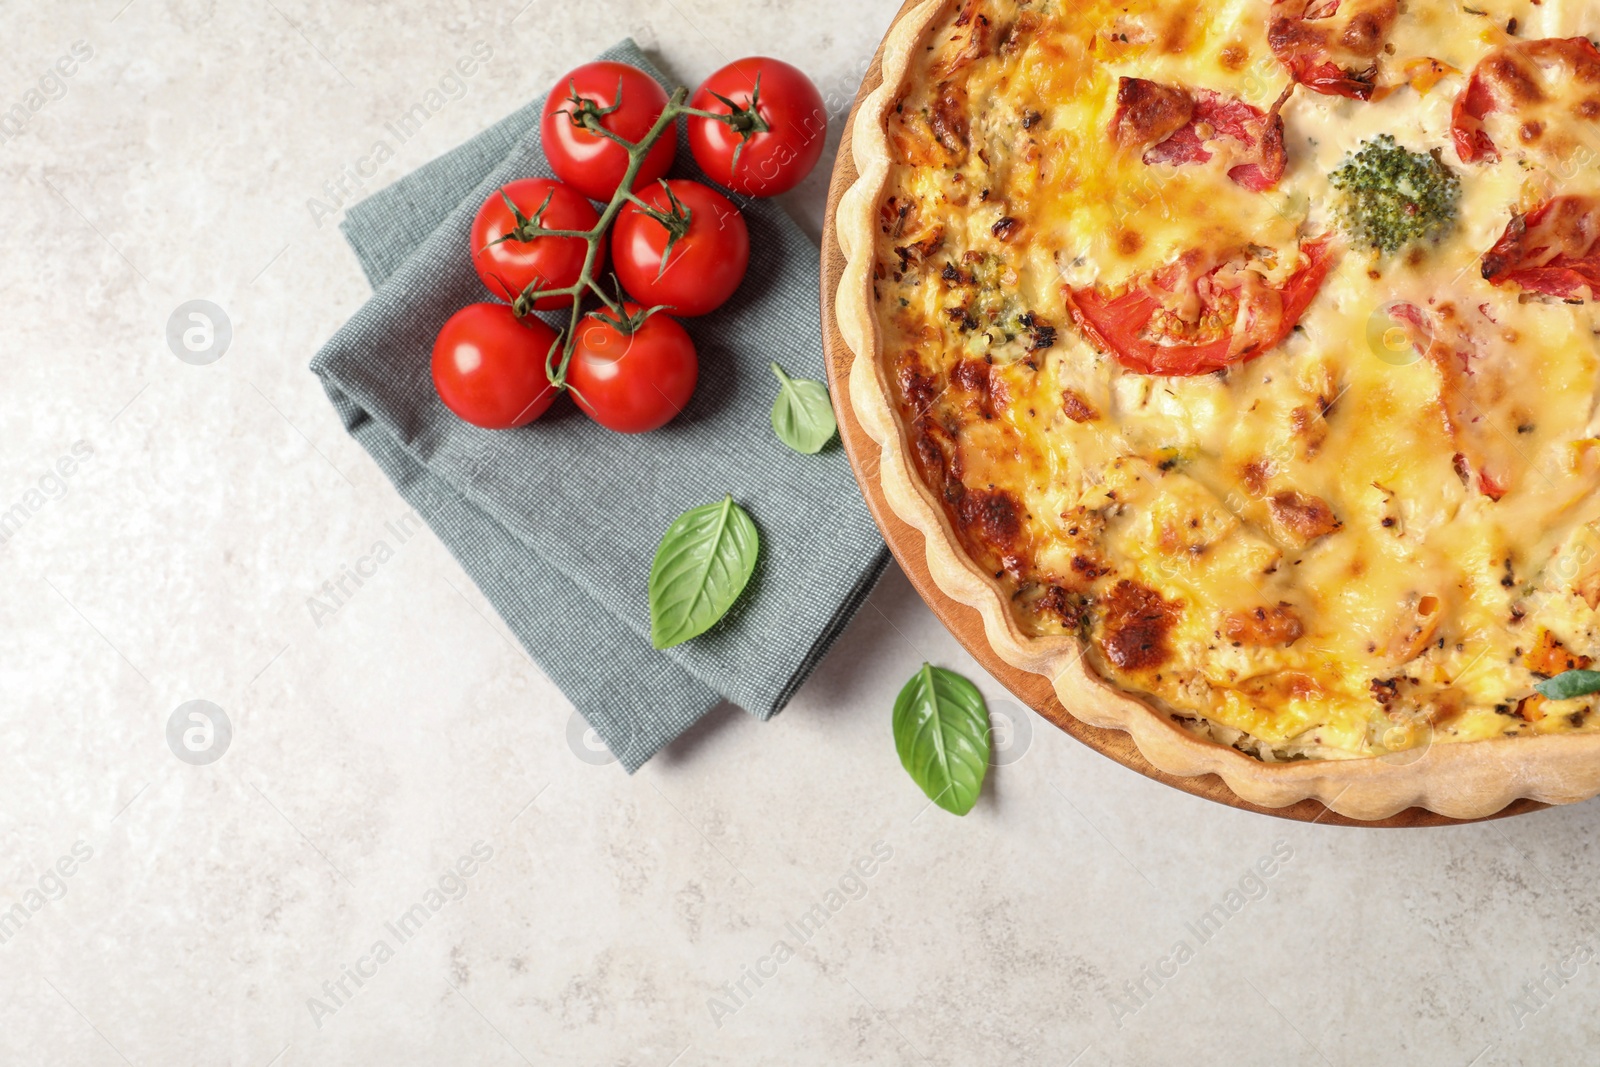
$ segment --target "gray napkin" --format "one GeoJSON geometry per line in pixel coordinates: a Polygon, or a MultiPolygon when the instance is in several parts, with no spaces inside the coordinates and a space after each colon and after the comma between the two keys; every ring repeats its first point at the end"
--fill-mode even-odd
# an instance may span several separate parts
{"type": "MultiPolygon", "coordinates": [[[[631,773],[725,697],[764,721],[783,707],[869,593],[888,558],[837,443],[815,456],[795,455],[772,435],[768,414],[777,389],[767,365],[775,360],[791,374],[821,379],[818,251],[778,206],[759,200],[742,203],[753,248],[748,274],[736,297],[712,316],[687,322],[700,356],[700,381],[690,406],[666,428],[643,435],[617,435],[594,425],[564,397],[535,424],[513,431],[484,431],[457,420],[436,398],[428,368],[432,342],[443,321],[465,304],[489,299],[466,254],[469,228],[477,207],[492,190],[516,178],[549,175],[536,131],[542,98],[350,209],[342,227],[376,292],[311,363],[347,428],[453,553],[525,647],[631,773]],[[763,539],[757,572],[733,611],[711,632],[663,653],[650,647],[647,578],[658,539],[677,515],[729,494],[751,514],[763,539]]],[[[665,82],[630,39],[601,54],[640,66],[665,82]]],[[[703,179],[682,140],[673,175],[703,179]]]]}

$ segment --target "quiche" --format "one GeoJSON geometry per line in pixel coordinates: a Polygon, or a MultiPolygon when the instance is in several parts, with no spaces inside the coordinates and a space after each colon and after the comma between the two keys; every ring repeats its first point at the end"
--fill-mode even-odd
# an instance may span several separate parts
{"type": "Polygon", "coordinates": [[[1600,715],[1583,672],[1600,653],[1600,49],[1600,9],[1574,0],[929,0],[905,10],[885,42],[882,85],[861,102],[852,131],[858,179],[841,200],[835,224],[847,263],[835,304],[842,335],[855,354],[848,387],[857,418],[882,447],[879,476],[891,508],[924,533],[930,569],[943,590],[983,614],[987,639],[1008,663],[1049,676],[1067,709],[1090,723],[1128,730],[1150,762],[1174,774],[1218,773],[1246,800],[1279,807],[1311,796],[1354,818],[1379,818],[1416,804],[1459,818],[1489,815],[1518,797],[1565,803],[1600,793],[1600,715]]]}

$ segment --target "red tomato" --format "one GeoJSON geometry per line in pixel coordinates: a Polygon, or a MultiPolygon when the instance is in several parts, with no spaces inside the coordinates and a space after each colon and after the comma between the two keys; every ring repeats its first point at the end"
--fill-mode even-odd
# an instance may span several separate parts
{"type": "MultiPolygon", "coordinates": [[[[693,343],[681,324],[662,314],[651,315],[633,327],[631,334],[619,328],[608,312],[600,311],[588,315],[579,323],[578,338],[568,370],[567,382],[578,406],[603,426],[616,432],[631,433],[655,430],[675,417],[689,402],[697,379],[698,362],[693,343]]],[[[643,311],[639,304],[624,303],[624,313],[631,321],[643,311]]]]}
{"type": "Polygon", "coordinates": [[[794,66],[775,59],[754,57],[736,61],[713,74],[697,90],[689,103],[693,108],[717,114],[737,116],[734,125],[692,116],[687,121],[688,140],[695,160],[712,180],[736,192],[752,196],[773,196],[792,189],[814,168],[823,150],[827,129],[827,116],[822,96],[807,76],[794,66]]]}
{"type": "Polygon", "coordinates": [[[1318,93],[1366,101],[1373,97],[1379,72],[1379,60],[1386,50],[1386,39],[1399,14],[1396,3],[1344,3],[1319,0],[1274,0],[1273,15],[1267,29],[1267,41],[1272,52],[1288,69],[1293,80],[1318,93]]]}
{"type": "Polygon", "coordinates": [[[1514,285],[1525,291],[1580,302],[1600,294],[1600,201],[1592,196],[1566,196],[1550,199],[1526,214],[1514,213],[1501,238],[1482,259],[1482,276],[1494,286],[1514,285]]]}
{"type": "MultiPolygon", "coordinates": [[[[586,114],[595,117],[605,129],[630,142],[638,143],[663,113],[669,98],[659,83],[637,67],[613,61],[597,61],[580,66],[559,80],[549,94],[541,117],[541,138],[544,152],[556,175],[592,200],[608,203],[623,179],[629,160],[627,151],[614,141],[592,132],[581,123],[586,114]]],[[[668,129],[647,154],[631,188],[637,189],[666,175],[677,151],[674,131],[668,129]]]]}
{"type": "MultiPolygon", "coordinates": [[[[568,288],[578,281],[587,250],[584,239],[546,236],[520,241],[518,216],[551,230],[590,230],[598,224],[598,214],[589,201],[568,186],[549,179],[531,178],[515,181],[490,194],[477,213],[471,229],[471,257],[478,274],[492,293],[510,302],[533,283],[544,289],[568,288]]],[[[572,297],[548,297],[534,302],[532,306],[539,310],[571,307],[572,297]]],[[[603,257],[596,264],[597,272],[603,263],[603,257]]]]}
{"type": "MultiPolygon", "coordinates": [[[[1566,85],[1592,83],[1600,76],[1600,50],[1584,36],[1565,39],[1515,40],[1503,45],[1480,61],[1452,107],[1452,135],[1462,163],[1498,162],[1501,153],[1486,129],[1484,120],[1489,114],[1502,110],[1531,112],[1534,106],[1566,85]]],[[[1572,116],[1579,120],[1592,120],[1599,116],[1579,106],[1573,107],[1572,116]]],[[[1543,131],[1545,125],[1529,115],[1526,130],[1543,131]]]]}
{"type": "Polygon", "coordinates": [[[1208,162],[1214,155],[1213,147],[1231,142],[1229,178],[1255,192],[1272,189],[1283,176],[1287,161],[1281,105],[1287,101],[1286,95],[1267,113],[1235,97],[1205,89],[1183,89],[1141,79],[1122,78],[1119,86],[1112,133],[1130,147],[1147,147],[1140,137],[1146,116],[1160,116],[1161,108],[1148,106],[1154,96],[1176,92],[1186,95],[1192,111],[1188,122],[1146,149],[1141,158],[1145,164],[1183,165],[1208,162]]]}
{"type": "Polygon", "coordinates": [[[1331,265],[1332,254],[1326,237],[1302,244],[1307,263],[1287,279],[1283,287],[1254,297],[1240,290],[1213,290],[1202,302],[1201,314],[1195,323],[1173,323],[1174,316],[1156,314],[1162,311],[1161,295],[1174,292],[1163,271],[1128,288],[1122,295],[1113,297],[1093,287],[1070,289],[1067,302],[1073,318],[1097,347],[1112,354],[1123,366],[1140,373],[1165,376],[1190,376],[1212,372],[1256,358],[1275,347],[1286,338],[1318,292],[1331,265]],[[1161,329],[1182,326],[1176,336],[1160,336],[1161,329]]]}
{"type": "Polygon", "coordinates": [[[463,420],[486,429],[507,429],[531,423],[547,410],[557,393],[549,382],[545,368],[547,355],[559,336],[555,330],[534,316],[519,320],[508,305],[481,303],[469,305],[452,316],[440,330],[432,353],[432,375],[442,403],[463,420]]]}
{"type": "Polygon", "coordinates": [[[669,221],[663,222],[632,201],[622,208],[612,231],[612,255],[615,273],[628,293],[645,305],[668,307],[677,316],[696,316],[708,313],[728,301],[746,274],[750,249],[748,229],[738,208],[727,198],[704,184],[686,180],[671,180],[640,191],[639,200],[660,212],[669,221]]]}

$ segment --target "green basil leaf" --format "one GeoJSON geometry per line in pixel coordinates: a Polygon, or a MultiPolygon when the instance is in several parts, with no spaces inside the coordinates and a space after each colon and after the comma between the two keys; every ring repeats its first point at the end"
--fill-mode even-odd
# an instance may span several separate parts
{"type": "Polygon", "coordinates": [[[989,719],[986,703],[976,687],[960,675],[925,663],[900,692],[893,709],[893,730],[897,752],[905,769],[924,793],[940,807],[959,816],[969,812],[978,798],[990,759],[989,719]]]}
{"type": "Polygon", "coordinates": [[[785,445],[802,454],[816,454],[834,437],[837,426],[827,390],[821,383],[808,379],[790,379],[777,364],[773,362],[771,369],[781,385],[771,412],[771,421],[775,434],[785,445]]]}
{"type": "Polygon", "coordinates": [[[749,515],[729,498],[693,509],[676,519],[664,535],[656,553],[648,580],[652,643],[657,650],[672,647],[703,633],[721,619],[737,600],[754,571],[759,549],[759,534],[749,515]]]}
{"type": "Polygon", "coordinates": [[[1600,692],[1600,671],[1575,669],[1566,671],[1536,685],[1535,689],[1542,695],[1551,700],[1564,700],[1600,692]]]}

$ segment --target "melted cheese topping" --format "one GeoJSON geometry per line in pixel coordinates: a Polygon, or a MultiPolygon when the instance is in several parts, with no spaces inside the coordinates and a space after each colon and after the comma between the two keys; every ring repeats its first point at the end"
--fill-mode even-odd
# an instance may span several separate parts
{"type": "MultiPolygon", "coordinates": [[[[1517,212],[1559,193],[1600,192],[1593,155],[1550,154],[1550,144],[1600,144],[1600,126],[1573,118],[1535,147],[1502,141],[1499,162],[1462,166],[1452,145],[1451,107],[1478,62],[1513,38],[1569,37],[1600,30],[1583,0],[1477,0],[1480,17],[1444,0],[1410,0],[1389,32],[1371,102],[1297,90],[1283,108],[1287,170],[1275,189],[1255,193],[1227,176],[1239,159],[1223,139],[1203,164],[1148,164],[1111,140],[1120,78],[1217,91],[1268,112],[1291,81],[1266,44],[1269,0],[964,0],[937,26],[888,126],[896,160],[883,199],[876,285],[883,350],[922,473],[946,503],[967,550],[1010,593],[1020,625],[1034,634],[1081,632],[1099,672],[1194,728],[1266,759],[1376,755],[1429,742],[1598,728],[1591,697],[1555,703],[1530,694],[1538,679],[1585,662],[1600,642],[1600,419],[1596,418],[1597,309],[1533,298],[1482,281],[1478,262],[1517,212]],[[1206,271],[1242,249],[1274,286],[1295,270],[1299,242],[1332,233],[1337,261],[1294,333],[1260,357],[1202,377],[1158,377],[1129,371],[1090,342],[1069,315],[1068,288],[1118,289],[1199,250],[1206,271]],[[1442,241],[1383,260],[1340,235],[1328,175],[1364,141],[1383,132],[1415,151],[1434,151],[1462,177],[1460,219],[1442,241]]],[[[1546,129],[1563,123],[1553,105],[1540,112],[1546,129]]]]}

